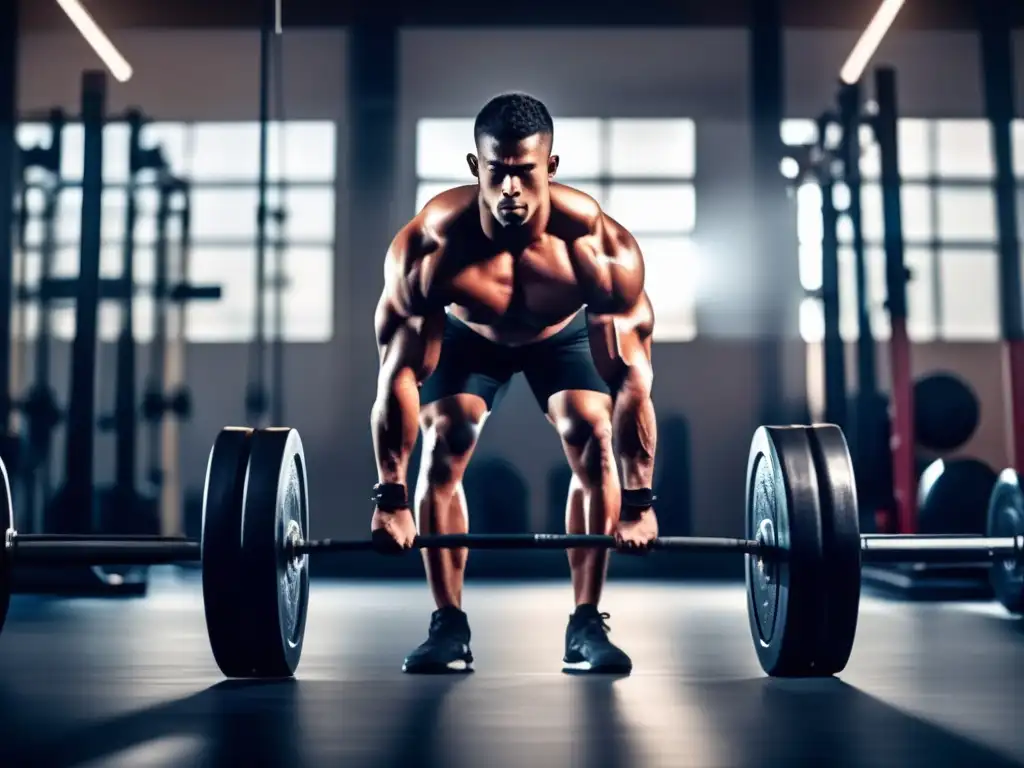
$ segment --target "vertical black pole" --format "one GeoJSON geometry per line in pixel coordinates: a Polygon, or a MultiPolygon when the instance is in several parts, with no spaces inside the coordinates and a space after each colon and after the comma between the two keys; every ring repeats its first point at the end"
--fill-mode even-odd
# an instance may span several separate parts
{"type": "Polygon", "coordinates": [[[54,522],[54,533],[89,533],[92,528],[93,440],[95,424],[96,363],[98,311],[100,288],[101,223],[103,182],[103,134],[107,87],[105,73],[97,71],[84,72],[81,115],[84,133],[84,156],[82,180],[80,263],[75,317],[76,329],[73,345],[66,443],[65,491],[54,522]]]}
{"type": "Polygon", "coordinates": [[[890,438],[893,466],[893,486],[898,532],[902,534],[915,534],[917,527],[917,498],[913,416],[913,385],[911,367],[911,348],[908,333],[908,312],[906,291],[907,271],[905,266],[901,208],[901,185],[898,148],[898,118],[895,70],[881,67],[875,73],[875,88],[878,111],[873,121],[874,132],[880,150],[887,296],[887,307],[891,328],[889,347],[891,376],[890,420],[892,425],[890,438]]]}
{"type": "MultiPolygon", "coordinates": [[[[847,397],[845,347],[841,334],[838,253],[838,214],[834,202],[834,178],[830,164],[819,170],[818,181],[821,194],[821,207],[823,228],[822,247],[822,280],[821,295],[824,325],[823,352],[825,407],[825,421],[839,426],[845,430],[847,419],[847,397]]],[[[819,145],[824,149],[829,118],[825,117],[818,121],[819,145]]]]}
{"type": "Polygon", "coordinates": [[[268,395],[266,389],[265,360],[266,327],[265,304],[267,294],[266,267],[268,203],[268,154],[271,40],[274,9],[273,0],[265,0],[260,32],[259,95],[259,159],[258,196],[255,251],[255,308],[254,337],[251,345],[249,389],[246,398],[246,412],[249,423],[254,426],[265,426],[268,395]]]}
{"type": "MultiPolygon", "coordinates": [[[[347,382],[353,427],[365,434],[375,393],[374,376],[356,375],[356,370],[376,370],[378,363],[372,320],[375,305],[383,284],[382,259],[398,225],[395,207],[399,69],[399,45],[397,29],[391,25],[359,23],[350,26],[347,63],[348,181],[349,219],[348,246],[353,256],[343,260],[351,290],[346,302],[347,328],[341,329],[347,336],[350,375],[347,382]]],[[[377,474],[368,440],[364,445],[354,446],[345,463],[350,468],[351,482],[359,485],[372,484],[377,474]]]]}
{"type": "Polygon", "coordinates": [[[281,206],[273,213],[276,226],[276,241],[274,249],[274,262],[273,271],[274,279],[272,317],[273,332],[271,350],[271,392],[270,407],[271,423],[278,425],[285,425],[285,353],[284,338],[285,330],[284,297],[286,274],[285,266],[287,255],[286,234],[285,225],[287,214],[284,208],[285,186],[283,182],[279,187],[281,206]]]}
{"type": "Polygon", "coordinates": [[[862,509],[870,515],[873,510],[890,508],[891,494],[887,455],[888,424],[877,382],[876,343],[871,325],[870,300],[862,217],[862,184],[859,164],[861,153],[859,130],[861,123],[861,93],[859,85],[841,84],[838,96],[839,114],[842,136],[839,152],[843,167],[843,177],[849,193],[848,217],[852,228],[858,335],[856,347],[857,373],[855,420],[850,434],[853,451],[858,467],[858,488],[862,509]]]}
{"type": "Polygon", "coordinates": [[[785,181],[779,170],[784,151],[780,131],[784,113],[783,32],[779,0],[754,0],[751,5],[752,15],[750,68],[751,86],[751,112],[754,172],[754,247],[757,252],[754,262],[762,272],[764,303],[760,309],[764,314],[761,325],[765,330],[759,341],[759,378],[761,421],[770,424],[784,418],[785,400],[784,354],[786,334],[780,306],[786,302],[785,289],[780,283],[780,276],[785,270],[784,258],[796,263],[795,243],[787,243],[780,222],[785,222],[789,206],[785,181]]]}
{"type": "Polygon", "coordinates": [[[8,431],[11,406],[10,395],[11,335],[13,288],[13,257],[15,176],[18,153],[15,138],[17,119],[17,95],[19,28],[19,3],[15,0],[0,1],[0,435],[8,431]]]}
{"type": "Polygon", "coordinates": [[[145,168],[141,146],[143,119],[141,113],[133,112],[128,115],[129,139],[129,174],[126,192],[126,206],[122,272],[120,280],[121,327],[116,349],[115,432],[115,487],[121,500],[133,499],[136,487],[137,423],[136,349],[134,331],[134,273],[135,233],[137,218],[137,176],[145,168]]]}
{"type": "Polygon", "coordinates": [[[1015,113],[1013,40],[1007,0],[979,0],[974,7],[978,8],[985,106],[990,124],[996,169],[995,184],[1000,280],[1001,330],[1005,344],[1004,363],[1007,373],[1008,391],[1006,401],[1011,428],[1008,434],[1010,462],[1019,472],[1024,466],[1024,308],[1022,304],[1022,290],[1016,180],[1014,176],[1011,131],[1015,113]]]}

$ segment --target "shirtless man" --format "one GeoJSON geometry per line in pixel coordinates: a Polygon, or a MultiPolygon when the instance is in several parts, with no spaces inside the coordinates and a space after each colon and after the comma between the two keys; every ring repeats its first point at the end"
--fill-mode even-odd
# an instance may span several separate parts
{"type": "MultiPolygon", "coordinates": [[[[544,104],[527,95],[515,93],[496,96],[478,113],[474,129],[477,153],[466,157],[477,184],[450,189],[431,200],[394,238],[385,260],[385,286],[376,311],[375,324],[381,363],[371,423],[379,474],[371,530],[382,549],[410,549],[418,532],[448,534],[468,532],[466,503],[461,481],[484,423],[516,372],[523,372],[538,402],[557,432],[572,471],[566,510],[567,532],[615,535],[619,551],[644,552],[659,533],[651,493],[657,429],[651,396],[653,312],[644,290],[644,263],[635,239],[583,192],[552,182],[560,159],[552,154],[553,122],[544,104]],[[409,506],[406,472],[419,427],[423,433],[423,455],[415,496],[416,520],[409,506]]],[[[404,660],[403,671],[415,673],[470,669],[470,626],[461,605],[467,550],[424,550],[425,571],[437,608],[431,618],[428,639],[404,660]]],[[[597,608],[607,572],[608,550],[575,549],[568,552],[576,606],[566,629],[564,666],[596,672],[630,673],[632,660],[608,639],[608,615],[597,608]]]]}

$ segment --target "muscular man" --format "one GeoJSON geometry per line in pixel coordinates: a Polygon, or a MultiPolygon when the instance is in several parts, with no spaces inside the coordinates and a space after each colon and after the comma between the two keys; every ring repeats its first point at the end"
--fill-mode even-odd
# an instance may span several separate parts
{"type": "MultiPolygon", "coordinates": [[[[535,98],[519,93],[497,96],[482,108],[475,121],[476,154],[466,156],[477,183],[449,190],[432,199],[395,237],[385,258],[385,286],[374,318],[381,363],[371,422],[379,474],[371,529],[375,539],[393,550],[411,548],[418,530],[424,534],[468,532],[467,509],[461,481],[482,427],[515,373],[522,372],[560,439],[572,471],[566,511],[567,532],[615,535],[620,551],[644,551],[659,532],[651,493],[656,437],[651,361],[652,309],[644,290],[644,263],[635,239],[585,193],[553,182],[559,158],[551,153],[554,126],[547,108],[535,98]],[[423,434],[423,456],[415,493],[416,521],[409,507],[407,465],[420,428],[423,434]]],[[[427,577],[437,608],[431,618],[428,639],[404,660],[405,672],[437,672],[468,669],[472,663],[469,622],[461,607],[466,550],[423,551],[427,577]]],[[[629,673],[631,659],[608,639],[607,615],[598,608],[607,568],[607,550],[576,549],[568,551],[576,606],[566,629],[564,665],[581,670],[629,673]]]]}

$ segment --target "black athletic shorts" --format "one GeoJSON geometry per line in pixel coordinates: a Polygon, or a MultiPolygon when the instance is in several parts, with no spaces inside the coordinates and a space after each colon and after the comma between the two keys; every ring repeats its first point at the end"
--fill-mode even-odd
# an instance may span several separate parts
{"type": "Polygon", "coordinates": [[[610,389],[597,370],[590,349],[585,312],[580,311],[562,330],[544,340],[519,346],[508,346],[495,343],[477,333],[456,317],[447,315],[439,361],[436,369],[422,385],[420,393],[421,405],[459,394],[472,394],[483,398],[491,411],[504,394],[513,375],[522,371],[542,410],[546,412],[549,396],[567,390],[587,390],[610,394],[610,389]]]}

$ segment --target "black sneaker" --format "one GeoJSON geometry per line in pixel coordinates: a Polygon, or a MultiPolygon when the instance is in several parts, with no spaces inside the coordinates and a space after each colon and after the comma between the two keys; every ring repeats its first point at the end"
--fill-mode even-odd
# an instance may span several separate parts
{"type": "Polygon", "coordinates": [[[570,617],[566,632],[564,664],[563,671],[620,674],[630,674],[632,667],[631,658],[608,639],[609,626],[604,621],[610,618],[609,613],[600,613],[595,605],[580,605],[570,617]]]}
{"type": "Polygon", "coordinates": [[[434,612],[431,617],[428,639],[413,651],[404,661],[401,671],[412,674],[438,674],[471,671],[473,659],[469,644],[471,635],[466,613],[454,607],[445,607],[434,612]]]}

